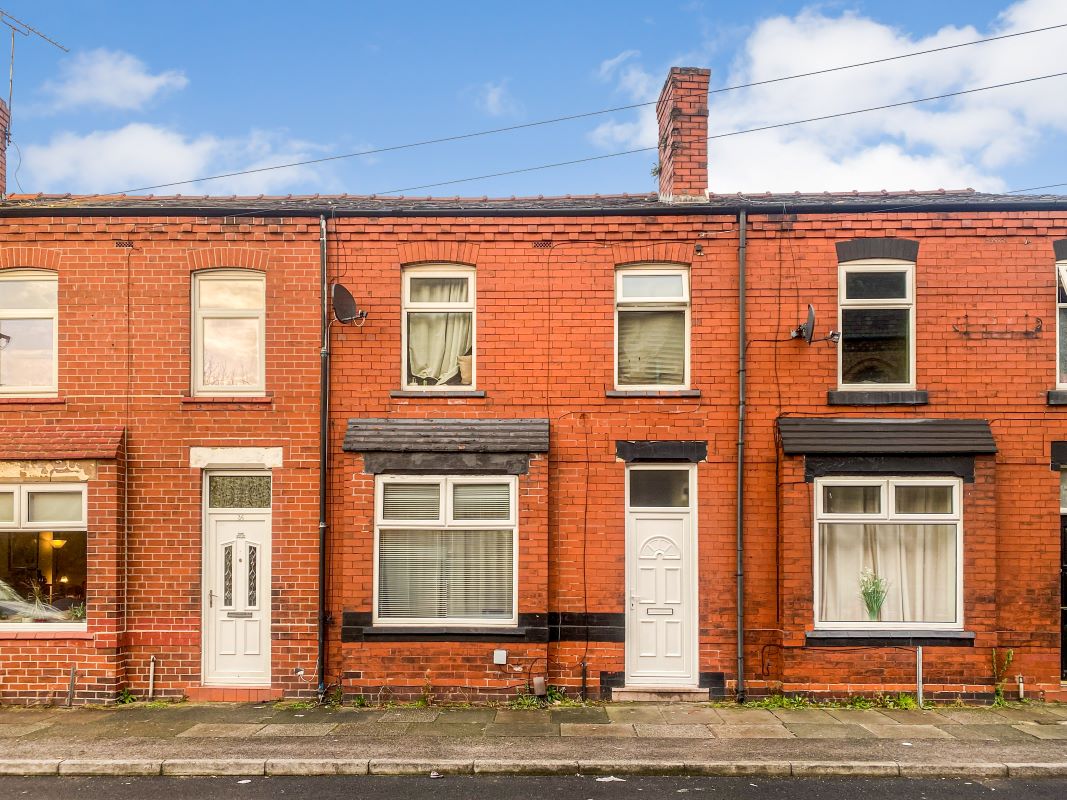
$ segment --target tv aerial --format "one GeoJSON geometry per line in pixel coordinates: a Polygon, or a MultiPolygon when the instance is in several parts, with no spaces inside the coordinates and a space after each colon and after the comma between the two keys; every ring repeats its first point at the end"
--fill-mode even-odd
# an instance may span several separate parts
{"type": "Polygon", "coordinates": [[[358,327],[362,326],[368,315],[368,311],[359,309],[356,301],[351,293],[344,285],[334,283],[331,287],[331,300],[333,313],[336,321],[346,325],[355,323],[358,327]]]}
{"type": "Polygon", "coordinates": [[[840,340],[840,333],[836,331],[830,331],[827,336],[820,339],[814,339],[815,324],[816,320],[815,311],[812,304],[808,304],[806,320],[790,332],[790,339],[797,339],[802,338],[809,346],[815,341],[828,341],[836,343],[840,340]]]}

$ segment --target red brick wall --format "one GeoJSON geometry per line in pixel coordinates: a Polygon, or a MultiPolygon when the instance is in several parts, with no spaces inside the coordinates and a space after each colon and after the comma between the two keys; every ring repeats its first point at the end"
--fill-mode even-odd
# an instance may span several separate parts
{"type": "MultiPolygon", "coordinates": [[[[178,696],[201,683],[201,471],[189,467],[189,447],[282,446],[284,467],[274,470],[272,623],[273,686],[293,693],[307,687],[292,675],[297,665],[314,674],[316,655],[319,315],[318,225],[316,220],[165,218],[46,217],[0,220],[0,268],[37,267],[55,269],[59,275],[59,401],[31,403],[0,399],[0,424],[13,425],[115,424],[127,427],[126,471],[112,479],[128,486],[129,530],[124,546],[114,542],[121,525],[121,507],[90,518],[88,638],[50,633],[47,645],[25,643],[0,630],[0,664],[8,693],[12,674],[48,676],[18,698],[38,698],[66,687],[67,663],[76,661],[95,676],[79,685],[78,700],[106,701],[124,686],[140,697],[146,694],[150,656],[157,656],[156,695],[178,696]],[[266,273],[267,402],[190,401],[190,278],[192,271],[213,266],[254,268],[266,273]],[[128,556],[125,582],[120,578],[122,553],[128,556]],[[132,241],[132,248],[116,248],[115,240],[132,241]]],[[[94,485],[89,485],[91,507],[102,501],[94,485]]]]}

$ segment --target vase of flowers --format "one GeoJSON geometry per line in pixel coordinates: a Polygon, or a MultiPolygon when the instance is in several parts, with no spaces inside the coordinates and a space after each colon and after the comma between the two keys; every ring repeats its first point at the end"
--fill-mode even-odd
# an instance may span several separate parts
{"type": "Polygon", "coordinates": [[[886,579],[878,575],[872,569],[864,569],[860,575],[860,592],[870,621],[877,621],[888,592],[889,585],[886,579]]]}

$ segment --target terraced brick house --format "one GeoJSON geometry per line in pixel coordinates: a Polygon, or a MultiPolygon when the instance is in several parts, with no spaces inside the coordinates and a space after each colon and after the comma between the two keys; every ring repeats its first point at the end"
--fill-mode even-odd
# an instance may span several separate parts
{"type": "Polygon", "coordinates": [[[108,701],[125,688],[138,695],[260,699],[333,688],[374,698],[492,699],[553,684],[587,696],[701,698],[786,691],[821,696],[915,690],[919,663],[927,697],[992,697],[992,653],[1010,651],[1027,697],[1063,696],[1063,467],[1067,465],[1067,324],[1067,200],[1059,196],[1004,196],[956,191],[721,196],[707,191],[707,70],[672,69],[660,98],[660,190],[655,194],[538,198],[9,196],[0,206],[0,701],[108,701]]]}

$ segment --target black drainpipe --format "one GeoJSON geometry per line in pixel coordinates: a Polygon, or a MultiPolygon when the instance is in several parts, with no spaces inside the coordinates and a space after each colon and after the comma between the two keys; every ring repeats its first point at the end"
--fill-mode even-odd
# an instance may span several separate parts
{"type": "Polygon", "coordinates": [[[738,213],[739,241],[738,247],[739,315],[739,356],[738,377],[739,383],[737,457],[736,514],[736,578],[737,596],[736,600],[737,678],[736,699],[740,704],[746,700],[745,679],[744,634],[744,507],[746,376],[746,259],[747,237],[747,212],[741,209],[738,213]]]}
{"type": "Polygon", "coordinates": [[[327,225],[325,216],[320,215],[321,318],[320,383],[320,441],[319,464],[319,574],[318,597],[318,651],[317,668],[318,694],[321,699],[326,691],[326,643],[327,625],[326,586],[327,566],[326,551],[327,535],[327,475],[329,448],[329,386],[330,382],[329,301],[327,266],[327,225]]]}

